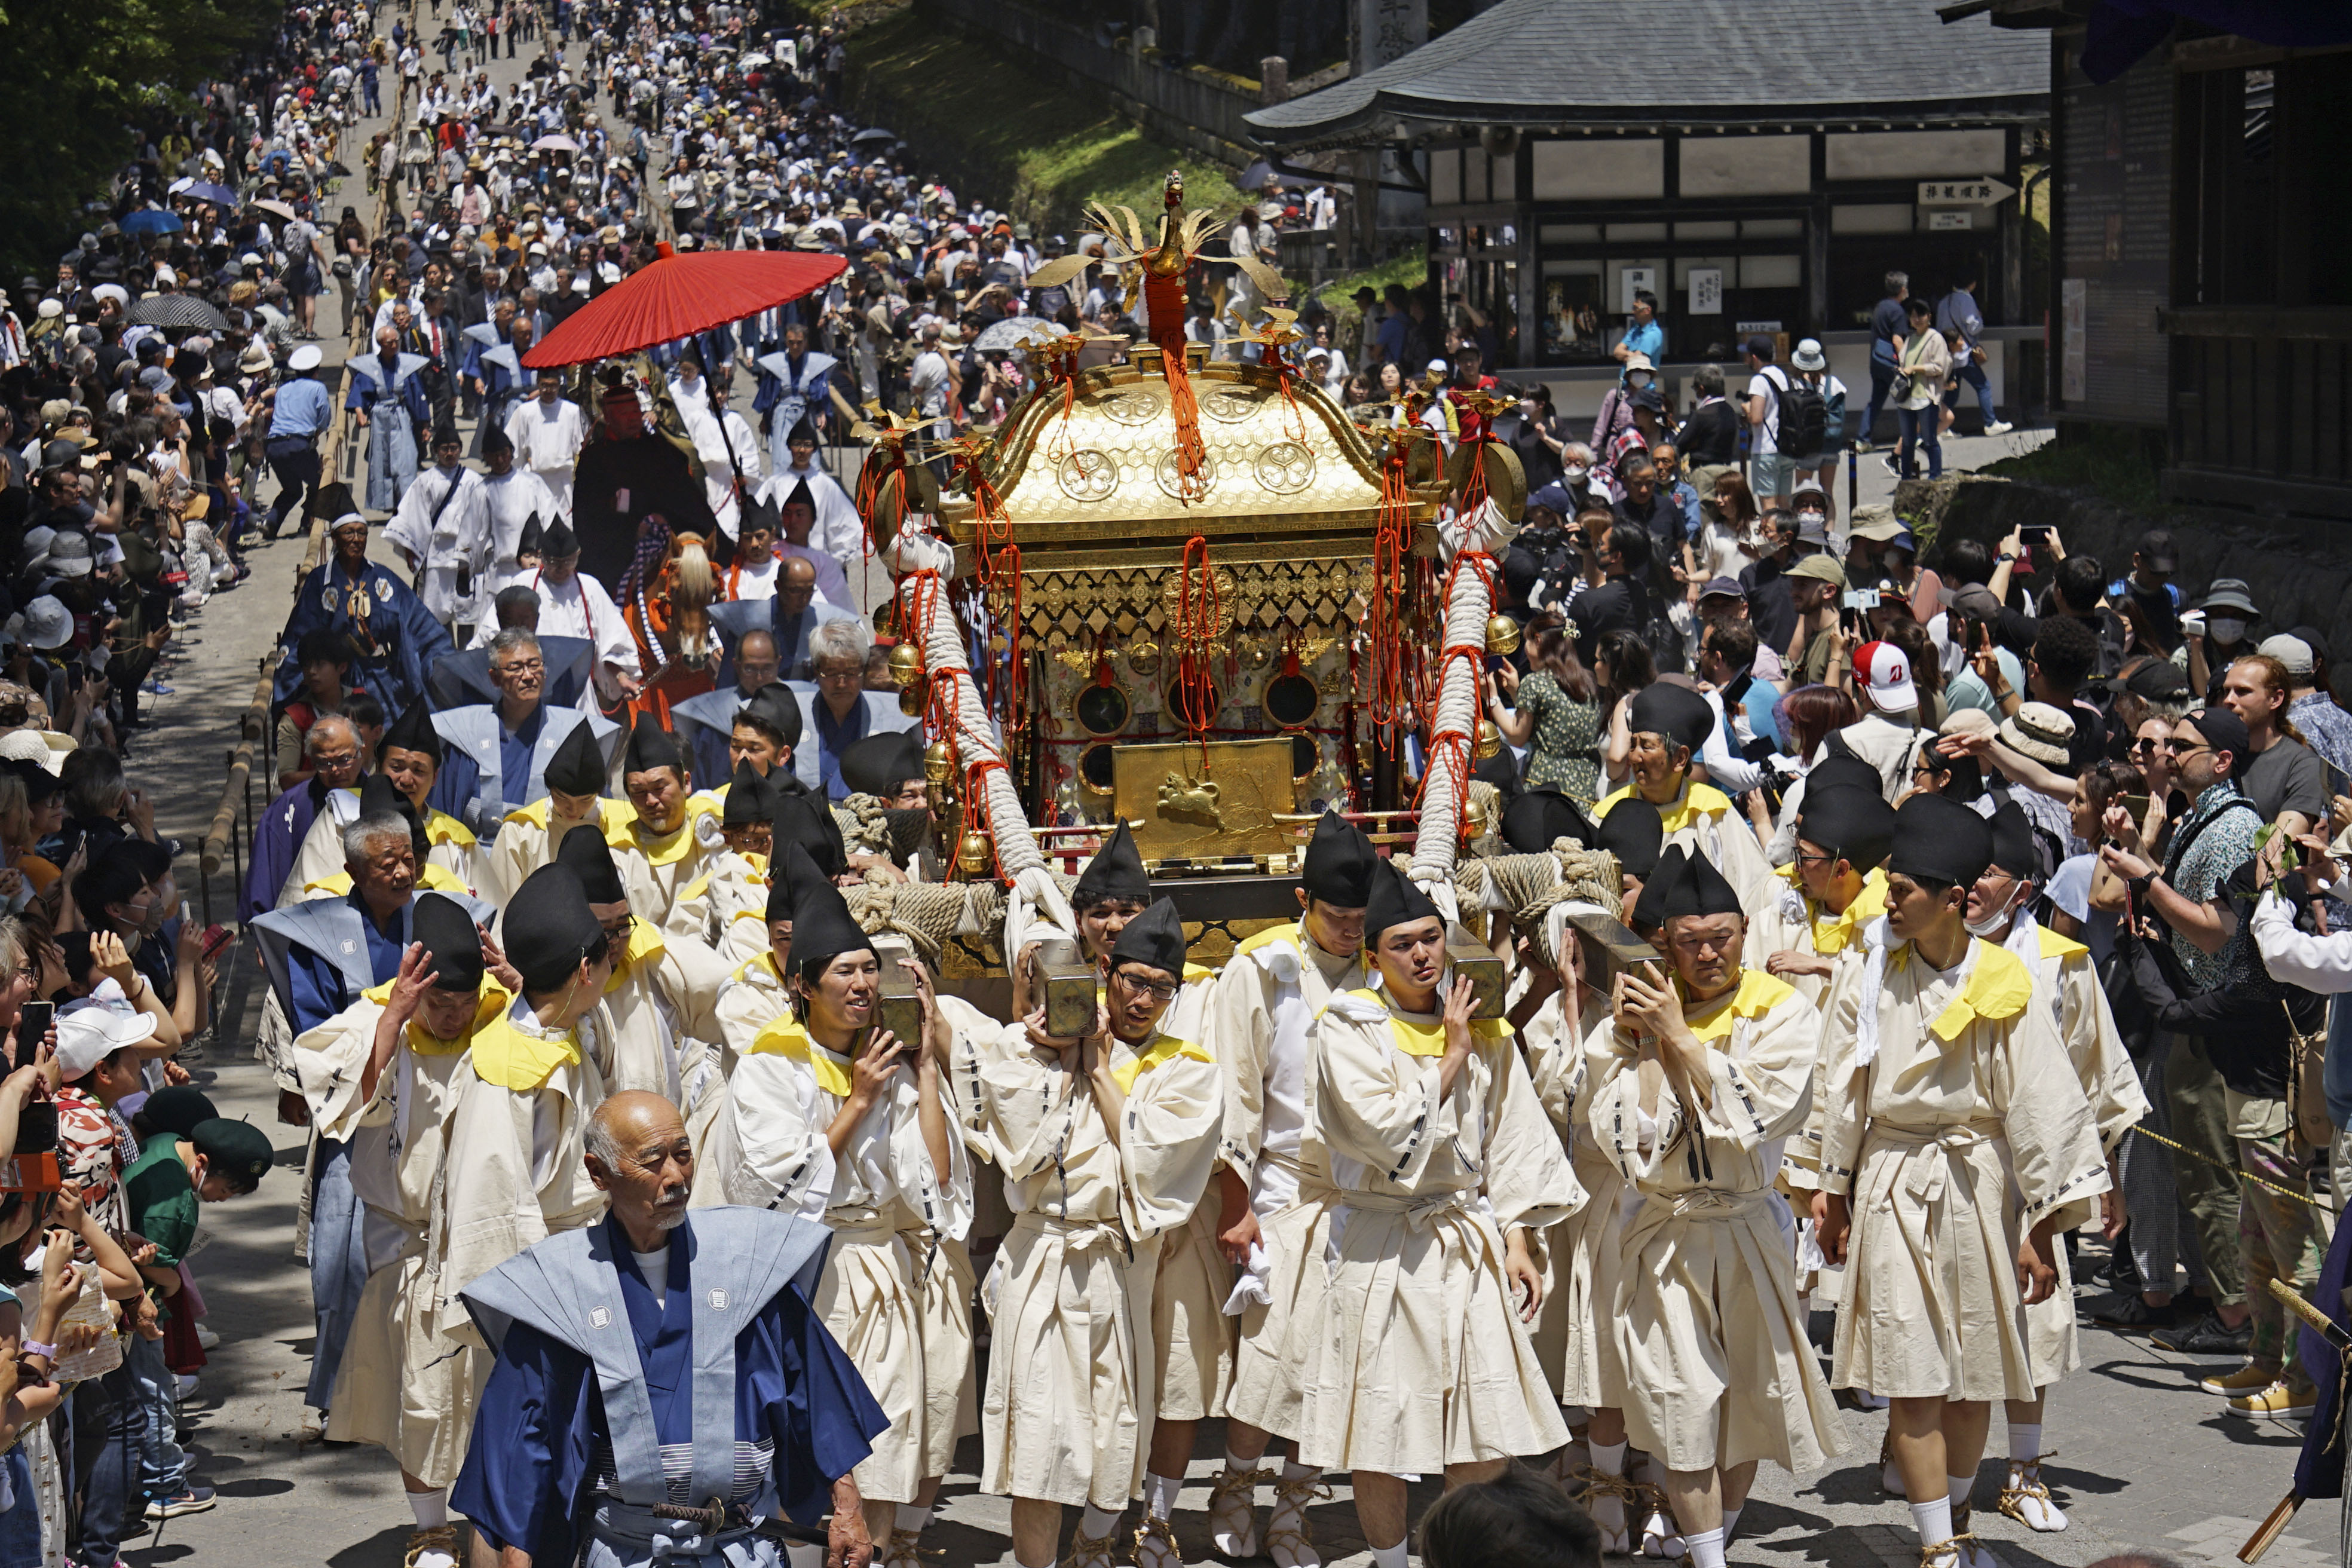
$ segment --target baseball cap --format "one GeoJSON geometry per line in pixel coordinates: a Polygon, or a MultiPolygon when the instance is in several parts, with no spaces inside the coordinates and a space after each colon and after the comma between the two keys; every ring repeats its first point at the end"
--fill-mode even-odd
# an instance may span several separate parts
{"type": "Polygon", "coordinates": [[[1728,576],[1717,576],[1707,581],[1703,587],[1700,596],[1702,601],[1711,597],[1725,596],[1745,598],[1746,591],[1736,578],[1728,576]]]}
{"type": "Polygon", "coordinates": [[[1787,569],[1783,576],[1822,581],[1842,589],[1846,586],[1847,580],[1843,568],[1835,560],[1823,552],[1804,557],[1787,569]]]}
{"type": "Polygon", "coordinates": [[[295,348],[288,358],[289,368],[296,372],[305,372],[318,367],[322,362],[322,353],[319,346],[313,343],[304,343],[295,348]]]}
{"type": "Polygon", "coordinates": [[[2225,707],[2210,707],[2189,716],[2188,721],[2214,750],[2230,752],[2236,760],[2247,760],[2251,752],[2251,736],[2243,721],[2232,711],[2225,707]]]}
{"type": "Polygon", "coordinates": [[[142,1013],[122,1014],[103,1004],[79,1006],[56,1017],[58,1042],[56,1053],[65,1082],[79,1079],[112,1052],[152,1037],[155,1030],[155,1019],[142,1013]]]}
{"type": "Polygon", "coordinates": [[[2117,695],[2127,693],[2145,700],[2161,701],[2179,697],[2188,690],[2186,676],[2166,658],[2148,657],[2136,668],[2106,683],[2108,689],[2117,695]]]}
{"type": "Polygon", "coordinates": [[[2290,634],[2279,634],[2264,639],[2257,648],[2259,654],[2275,658],[2286,668],[2290,676],[2307,677],[2315,672],[2315,657],[2311,646],[2303,638],[2290,634]]]}
{"type": "Polygon", "coordinates": [[[2137,553],[2146,558],[2152,568],[2168,573],[2177,569],[2177,553],[2172,535],[2168,530],[2155,529],[2145,531],[2139,538],[2135,548],[2137,553]]]}
{"type": "Polygon", "coordinates": [[[1918,699],[1908,658],[1897,645],[1884,641],[1871,641],[1856,650],[1852,663],[1855,676],[1864,682],[1872,704],[1881,711],[1893,712],[1917,708],[1918,699]]]}

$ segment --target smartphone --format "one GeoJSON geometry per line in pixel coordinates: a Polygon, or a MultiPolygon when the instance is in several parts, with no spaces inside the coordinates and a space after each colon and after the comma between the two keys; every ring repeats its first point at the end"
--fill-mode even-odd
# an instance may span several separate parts
{"type": "Polygon", "coordinates": [[[28,1065],[37,1059],[39,1048],[54,1020],[55,1005],[47,1002],[28,1002],[22,1007],[15,1032],[13,1059],[16,1066],[28,1065]]]}
{"type": "Polygon", "coordinates": [[[2020,531],[2021,542],[2029,547],[2047,544],[2052,533],[2052,528],[2048,525],[2025,525],[2020,531]]]}
{"type": "Polygon", "coordinates": [[[205,928],[201,940],[200,949],[202,957],[207,960],[215,957],[236,940],[236,933],[235,930],[217,921],[205,928]]]}
{"type": "Polygon", "coordinates": [[[1844,608],[1867,610],[1877,608],[1882,599],[1879,591],[1874,588],[1850,589],[1843,592],[1842,602],[1844,608]]]}
{"type": "Polygon", "coordinates": [[[2124,808],[2136,826],[2145,822],[2151,802],[2151,796],[2147,794],[2127,794],[2118,797],[2118,802],[2124,808]]]}

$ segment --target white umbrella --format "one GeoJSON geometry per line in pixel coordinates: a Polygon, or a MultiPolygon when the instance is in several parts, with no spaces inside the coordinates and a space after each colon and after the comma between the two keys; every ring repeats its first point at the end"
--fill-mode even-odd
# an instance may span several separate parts
{"type": "Polygon", "coordinates": [[[570,137],[558,133],[551,133],[541,137],[530,144],[532,151],[551,151],[569,153],[577,153],[579,149],[578,143],[570,137]]]}
{"type": "Polygon", "coordinates": [[[763,53],[754,52],[742,57],[740,63],[743,69],[754,69],[765,67],[772,63],[771,57],[763,53]]]}
{"type": "Polygon", "coordinates": [[[247,204],[252,208],[267,211],[288,221],[295,219],[298,215],[292,206],[283,202],[272,199],[257,199],[247,204]]]}

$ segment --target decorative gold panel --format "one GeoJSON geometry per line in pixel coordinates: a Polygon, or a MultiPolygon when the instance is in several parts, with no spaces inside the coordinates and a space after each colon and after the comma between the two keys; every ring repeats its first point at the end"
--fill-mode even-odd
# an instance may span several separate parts
{"type": "Polygon", "coordinates": [[[1287,827],[1275,816],[1295,811],[1291,741],[1284,736],[1261,740],[1116,746],[1113,752],[1115,812],[1133,824],[1137,849],[1146,859],[1282,852],[1297,847],[1287,827]]]}

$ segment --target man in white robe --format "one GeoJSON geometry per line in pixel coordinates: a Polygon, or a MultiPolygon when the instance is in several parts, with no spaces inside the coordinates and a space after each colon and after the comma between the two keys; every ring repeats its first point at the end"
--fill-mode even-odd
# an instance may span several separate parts
{"type": "Polygon", "coordinates": [[[1832,1382],[1890,1399],[1890,1457],[1900,1470],[1927,1568],[1998,1568],[1998,1559],[1969,1535],[1969,1494],[1989,1427],[1990,1401],[2034,1398],[2026,1310],[2053,1294],[2059,1233],[2084,1220],[2110,1183],[2091,1113],[2046,1005],[2036,1005],[2033,977],[2011,952],[1969,935],[1964,921],[1968,894],[1992,859],[1992,828],[1972,811],[1943,795],[1918,795],[1898,809],[1895,847],[1888,859],[1888,947],[1873,949],[1830,995],[1822,1050],[1820,1188],[1811,1199],[1823,1257],[1846,1265],[1832,1382]]]}
{"type": "Polygon", "coordinates": [[[1155,1390],[1150,1321],[1153,1273],[1162,1239],[1192,1212],[1208,1180],[1223,1105],[1219,1068],[1198,1037],[1202,1011],[1196,988],[1185,987],[1183,932],[1172,905],[1164,899],[1125,925],[1112,949],[1106,1002],[1085,1039],[1045,1037],[1044,1005],[990,1040],[985,1030],[959,1038],[955,1078],[975,1131],[1002,1172],[1015,1218],[992,1278],[992,1352],[982,1411],[982,1490],[1012,1497],[1013,1560],[1023,1568],[1054,1564],[1064,1506],[1085,1508],[1067,1561],[1075,1568],[1110,1568],[1118,1557],[1117,1521],[1143,1479],[1155,1390]]]}
{"type": "Polygon", "coordinates": [[[553,370],[538,371],[533,398],[517,405],[509,416],[504,430],[515,447],[519,463],[539,478],[553,498],[555,513],[568,520],[572,516],[575,467],[586,436],[586,421],[579,405],[561,396],[561,375],[553,370]]]}
{"type": "Polygon", "coordinates": [[[483,484],[490,538],[491,572],[478,584],[479,599],[473,616],[477,626],[494,621],[490,600],[499,589],[519,579],[527,526],[536,519],[543,549],[544,529],[557,520],[556,501],[538,475],[517,465],[515,445],[503,431],[492,431],[485,441],[485,458],[489,471],[483,484]]]}
{"type": "Polygon", "coordinates": [[[1314,1322],[1293,1319],[1291,1339],[1304,1378],[1299,1460],[1323,1468],[1351,1470],[1358,1517],[1377,1568],[1405,1568],[1407,1476],[1443,1472],[1450,1487],[1494,1478],[1513,1459],[1562,1447],[1569,1435],[1528,1332],[1541,1303],[1541,1274],[1529,1251],[1533,1237],[1581,1206],[1582,1195],[1503,1019],[1472,1020],[1472,983],[1445,970],[1445,923],[1433,904],[1391,863],[1376,871],[1365,918],[1365,941],[1381,986],[1337,995],[1316,1026],[1305,1144],[1306,1157],[1328,1160],[1336,1194],[1324,1310],[1314,1322]]]}
{"type": "Polygon", "coordinates": [[[760,1027],[740,1057],[730,1082],[729,1110],[714,1131],[710,1158],[721,1166],[725,1201],[819,1217],[835,1233],[813,1303],[891,1420],[856,1475],[872,1537],[891,1542],[891,1559],[912,1559],[952,1450],[957,1401],[937,1409],[929,1394],[938,1381],[956,1391],[971,1365],[970,1331],[943,1342],[924,1331],[924,1278],[941,1264],[940,1243],[961,1245],[970,1226],[973,1175],[947,1089],[955,1029],[919,964],[906,964],[922,1015],[921,1037],[900,1040],[880,1023],[886,962],[874,942],[855,924],[840,894],[802,860],[782,973],[790,976],[792,1005],[760,1027]]]}
{"type": "Polygon", "coordinates": [[[372,1442],[394,1455],[416,1524],[404,1559],[417,1568],[453,1568],[462,1551],[446,1514],[446,1491],[462,1463],[475,1401],[489,1366],[479,1349],[452,1347],[440,1337],[438,1285],[429,1269],[428,1244],[438,1189],[446,1178],[446,1132],[473,1036],[511,1002],[509,991],[491,976],[472,914],[450,899],[427,893],[414,905],[410,946],[395,976],[296,1040],[293,1055],[313,1123],[322,1136],[348,1143],[352,1185],[363,1206],[369,1271],[334,1384],[327,1436],[331,1442],[372,1442]]]}
{"type": "Polygon", "coordinates": [[[1696,690],[1663,680],[1643,689],[1626,705],[1633,783],[1596,804],[1595,820],[1607,819],[1620,802],[1638,798],[1657,809],[1666,845],[1681,844],[1703,853],[1739,892],[1745,912],[1754,919],[1776,900],[1781,886],[1749,826],[1722,792],[1690,777],[1691,765],[1717,725],[1716,712],[1696,690]]]}
{"type": "Polygon", "coordinates": [[[1835,1405],[1819,1373],[1797,1297],[1786,1205],[1773,1191],[1783,1141],[1808,1118],[1820,1014],[1792,985],[1738,963],[1745,935],[1738,894],[1712,863],[1676,846],[1665,851],[1643,894],[1658,914],[1672,973],[1644,964],[1620,978],[1613,1048],[1591,1093],[1588,1129],[1642,1203],[1626,1224],[1606,1320],[1602,1353],[1618,1363],[1629,1440],[1664,1465],[1666,1494],[1693,1568],[1724,1568],[1726,1547],[1763,1458],[1793,1471],[1814,1468],[1840,1448],[1835,1405]]]}
{"type": "MultiPolygon", "coordinates": [[[[2035,1005],[2048,1009],[2068,1053],[2068,1063],[2093,1114],[2099,1146],[2108,1158],[2112,1183],[2115,1157],[2125,1133],[2149,1112],[2148,1101],[2116,1025],[2088,948],[2042,926],[2030,912],[2031,902],[2048,879],[2032,824],[2014,801],[2003,803],[1992,816],[1993,858],[1969,894],[1968,924],[1971,934],[2003,946],[2034,975],[2035,1005]]],[[[2041,1475],[2046,1405],[2051,1387],[2080,1365],[2073,1283],[2066,1250],[2062,1244],[2051,1256],[2058,1279],[2049,1298],[2026,1309],[2035,1397],[2007,1400],[2005,1414],[2010,1444],[2008,1474],[1999,1500],[2000,1511],[2039,1532],[2063,1531],[2068,1523],[2041,1475]]],[[[2102,1196],[2103,1217],[2112,1218],[2121,1196],[2119,1182],[2102,1196]]]]}
{"type": "Polygon", "coordinates": [[[804,418],[789,430],[783,447],[789,460],[776,469],[767,489],[772,500],[790,494],[798,481],[807,483],[816,514],[807,543],[845,563],[857,558],[864,549],[865,527],[855,502],[838,480],[818,462],[819,443],[815,430],[804,418]]]}
{"type": "Polygon", "coordinates": [[[1309,1036],[1314,1020],[1334,996],[1366,985],[1361,928],[1378,855],[1361,831],[1328,811],[1309,840],[1302,870],[1301,919],[1245,938],[1216,980],[1209,1002],[1211,1045],[1225,1072],[1225,1098],[1216,1183],[1222,1211],[1216,1237],[1228,1258],[1247,1271],[1228,1307],[1239,1319],[1225,1432],[1228,1465],[1213,1489],[1209,1512],[1213,1542],[1221,1553],[1245,1560],[1264,1551],[1282,1568],[1317,1562],[1306,1511],[1321,1491],[1318,1470],[1289,1458],[1276,1477],[1259,1465],[1275,1436],[1296,1440],[1302,1392],[1298,1365],[1286,1352],[1289,1322],[1318,1317],[1331,1192],[1328,1169],[1304,1163],[1309,1036]],[[1255,1512],[1255,1488],[1272,1479],[1276,1501],[1261,1542],[1255,1512]]]}
{"type": "Polygon", "coordinates": [[[699,414],[688,416],[687,427],[703,464],[707,500],[722,532],[730,539],[738,538],[742,521],[741,499],[761,487],[763,465],[756,434],[743,416],[728,407],[728,386],[721,381],[708,382],[709,396],[699,414]]]}
{"type": "Polygon", "coordinates": [[[570,523],[560,519],[549,524],[542,533],[540,566],[514,579],[533,590],[540,599],[538,630],[548,635],[575,637],[591,643],[597,652],[593,681],[599,701],[608,706],[635,695],[640,689],[643,665],[637,641],[603,583],[580,572],[581,545],[570,523]]]}
{"type": "Polygon", "coordinates": [[[489,570],[491,540],[487,497],[481,475],[462,464],[462,446],[454,425],[445,423],[433,434],[435,464],[411,482],[385,531],[386,540],[398,551],[427,610],[445,626],[465,623],[461,642],[470,634],[478,591],[489,570]]]}
{"type": "Polygon", "coordinates": [[[609,1056],[610,1028],[602,1004],[614,963],[613,945],[591,910],[578,878],[566,868],[547,866],[519,889],[500,921],[501,947],[521,984],[521,994],[475,1032],[470,1051],[452,1080],[455,1109],[446,1124],[448,1173],[437,1217],[440,1331],[448,1350],[487,1348],[458,1296],[474,1279],[549,1236],[595,1223],[606,1201],[587,1174],[584,1160],[587,1121],[607,1094],[603,1063],[609,1056]]]}

